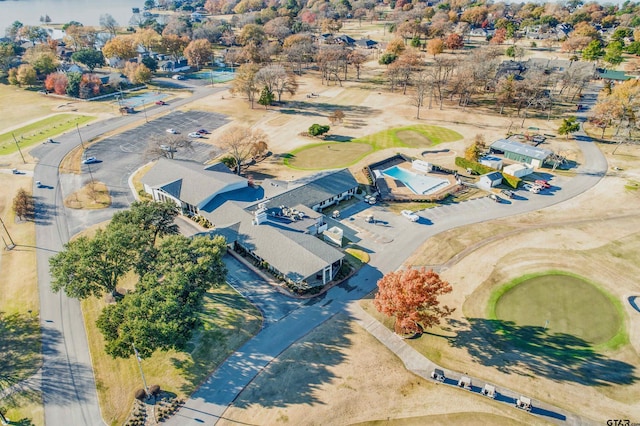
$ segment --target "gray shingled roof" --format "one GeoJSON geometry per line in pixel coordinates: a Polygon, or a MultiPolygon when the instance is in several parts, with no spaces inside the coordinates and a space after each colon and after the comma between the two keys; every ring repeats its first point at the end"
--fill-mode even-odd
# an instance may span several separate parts
{"type": "Polygon", "coordinates": [[[221,234],[228,238],[235,238],[243,246],[251,250],[258,256],[271,265],[292,281],[298,282],[322,270],[327,264],[331,264],[343,258],[344,254],[316,237],[302,232],[293,226],[289,226],[284,222],[268,220],[260,225],[252,225],[253,215],[233,202],[227,202],[212,213],[203,213],[217,228],[210,232],[221,234]]]}
{"type": "Polygon", "coordinates": [[[313,207],[321,202],[358,186],[358,183],[348,169],[342,169],[320,176],[316,175],[306,179],[301,185],[279,195],[272,197],[268,202],[270,207],[274,207],[282,205],[290,207],[300,204],[309,207],[313,207]]]}
{"type": "Polygon", "coordinates": [[[245,178],[233,174],[226,166],[222,167],[218,163],[208,166],[196,162],[181,160],[172,160],[161,158],[142,179],[142,183],[155,188],[159,188],[171,195],[194,206],[200,206],[204,202],[210,199],[213,194],[224,192],[227,185],[247,182],[245,178]]]}
{"type": "Polygon", "coordinates": [[[494,142],[489,147],[493,149],[504,152],[512,152],[521,155],[527,156],[538,160],[543,161],[554,153],[551,150],[534,147],[507,139],[501,139],[494,142]]]}

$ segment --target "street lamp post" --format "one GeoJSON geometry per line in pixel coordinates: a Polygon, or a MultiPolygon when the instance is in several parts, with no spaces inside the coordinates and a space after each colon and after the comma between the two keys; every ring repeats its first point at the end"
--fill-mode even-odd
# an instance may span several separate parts
{"type": "Polygon", "coordinates": [[[146,381],[143,371],[141,363],[142,360],[134,344],[132,342],[132,345],[138,364],[140,371],[143,384],[146,395],[149,396],[149,392],[146,381]]]}
{"type": "Polygon", "coordinates": [[[1,217],[0,218],[0,223],[2,226],[9,239],[11,244],[7,244],[3,236],[3,241],[5,244],[5,248],[8,250],[10,250],[14,248],[15,246],[15,244],[5,225],[5,224],[1,217]]]}
{"type": "Polygon", "coordinates": [[[20,147],[18,142],[13,132],[12,135],[12,136],[19,152],[24,164],[26,164],[26,162],[20,147]]]}

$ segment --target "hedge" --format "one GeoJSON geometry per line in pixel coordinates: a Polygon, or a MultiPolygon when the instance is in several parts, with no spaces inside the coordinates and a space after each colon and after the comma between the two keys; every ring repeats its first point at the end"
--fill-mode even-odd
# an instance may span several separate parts
{"type": "Polygon", "coordinates": [[[481,164],[476,162],[470,161],[462,157],[455,157],[455,164],[458,166],[466,169],[470,169],[480,175],[486,174],[497,170],[481,164]]]}
{"type": "Polygon", "coordinates": [[[503,181],[506,185],[514,189],[516,189],[521,181],[521,179],[517,177],[504,173],[502,173],[503,181]]]}

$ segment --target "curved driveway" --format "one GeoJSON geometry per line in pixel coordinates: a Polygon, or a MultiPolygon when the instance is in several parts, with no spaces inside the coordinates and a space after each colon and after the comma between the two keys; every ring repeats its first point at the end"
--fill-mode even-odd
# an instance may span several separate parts
{"type": "MultiPolygon", "coordinates": [[[[226,409],[264,367],[292,344],[332,316],[347,309],[350,303],[360,299],[374,289],[377,281],[384,273],[397,269],[407,257],[429,238],[444,231],[466,225],[538,210],[570,199],[584,192],[598,183],[607,172],[607,161],[595,143],[581,131],[575,137],[577,145],[583,153],[584,163],[578,168],[576,177],[554,179],[555,188],[536,194],[520,191],[518,198],[504,203],[495,203],[487,197],[426,210],[419,213],[421,219],[416,225],[378,207],[373,207],[374,215],[385,226],[358,223],[358,227],[381,237],[381,242],[363,239],[358,244],[372,251],[371,262],[346,282],[313,299],[293,307],[290,300],[284,317],[271,305],[278,302],[277,296],[265,298],[266,294],[276,293],[267,284],[256,281],[251,287],[244,286],[237,289],[243,293],[265,313],[265,327],[252,339],[227,359],[166,424],[174,426],[214,425],[223,415],[226,409]],[[275,310],[279,317],[269,317],[269,312],[275,310]]],[[[596,92],[592,89],[581,102],[587,106],[595,102],[596,92]]],[[[232,283],[237,282],[233,275],[240,265],[229,267],[232,283]]]]}
{"type": "MultiPolygon", "coordinates": [[[[34,171],[34,181],[41,181],[44,187],[39,188],[34,185],[33,192],[36,203],[36,226],[37,267],[39,288],[43,362],[41,389],[43,394],[45,423],[50,426],[81,425],[104,425],[99,409],[96,388],[80,306],[77,300],[68,298],[62,293],[53,293],[50,287],[49,258],[61,250],[70,237],[66,210],[63,205],[63,196],[60,185],[59,164],[66,154],[80,143],[77,132],[73,130],[56,139],[56,143],[44,144],[31,150],[31,154],[39,159],[34,171]]],[[[138,115],[119,117],[81,127],[82,139],[86,141],[122,127],[144,120],[144,116],[138,115]]],[[[178,107],[213,93],[213,89],[198,87],[190,98],[174,100],[169,107],[151,107],[146,112],[150,117],[178,107]]],[[[114,213],[112,208],[109,217],[114,213]]]]}

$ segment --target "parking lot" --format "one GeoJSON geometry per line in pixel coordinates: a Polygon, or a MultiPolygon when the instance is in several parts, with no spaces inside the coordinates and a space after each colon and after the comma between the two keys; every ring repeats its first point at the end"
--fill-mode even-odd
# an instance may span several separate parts
{"type": "MultiPolygon", "coordinates": [[[[226,116],[214,113],[198,111],[175,111],[130,130],[95,143],[86,150],[85,157],[96,157],[98,162],[90,165],[82,164],[83,175],[88,174],[89,168],[95,179],[105,183],[112,193],[112,207],[117,208],[123,208],[133,201],[127,182],[131,173],[149,161],[145,154],[150,140],[167,135],[166,129],[173,128],[186,137],[188,133],[201,129],[212,131],[226,124],[228,120],[226,116]]],[[[216,149],[210,136],[206,135],[200,139],[193,139],[193,150],[179,149],[174,155],[175,159],[196,161],[202,163],[211,158],[211,152],[216,149]]]]}

